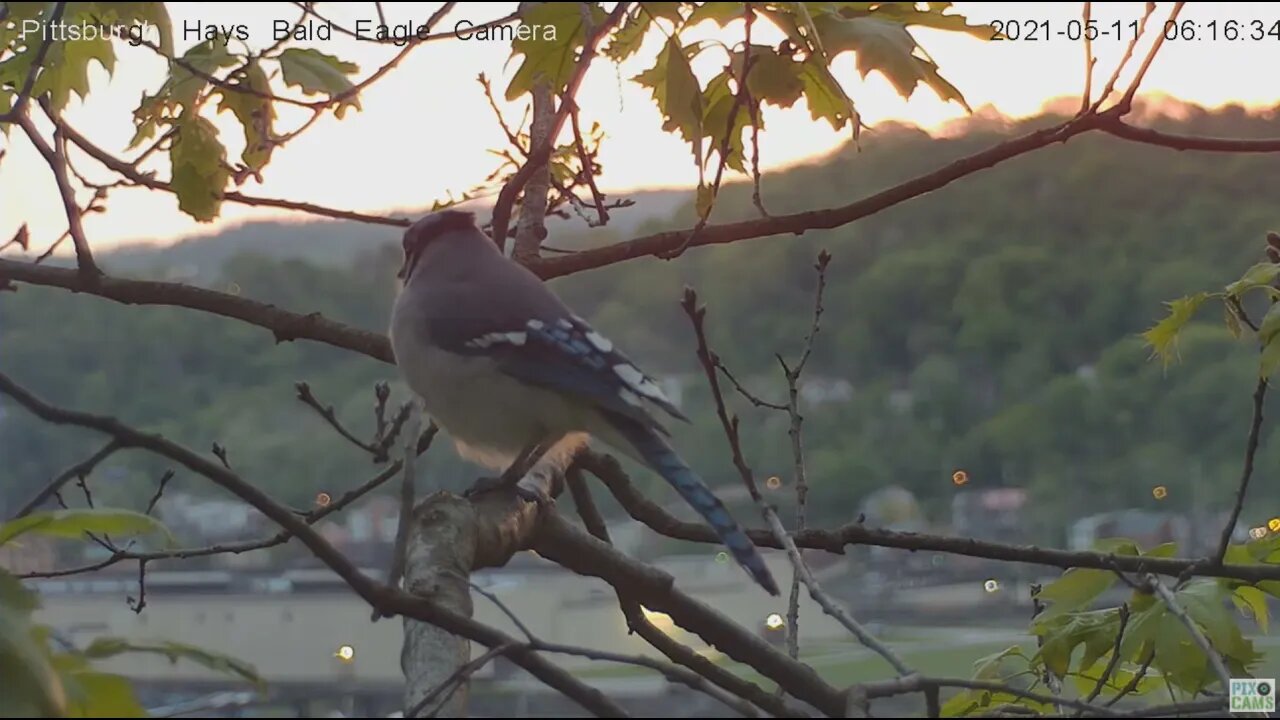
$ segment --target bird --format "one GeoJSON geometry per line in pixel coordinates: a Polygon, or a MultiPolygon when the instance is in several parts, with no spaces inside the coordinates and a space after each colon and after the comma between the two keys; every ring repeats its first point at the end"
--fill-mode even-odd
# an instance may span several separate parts
{"type": "Polygon", "coordinates": [[[750,577],[774,597],[779,588],[757,548],[724,505],[672,446],[658,411],[682,422],[690,422],[653,379],[574,311],[530,269],[508,256],[478,227],[474,212],[453,208],[427,213],[411,225],[402,236],[403,262],[388,332],[400,377],[419,400],[421,409],[446,433],[462,458],[502,474],[492,480],[511,487],[539,461],[555,462],[562,469],[594,438],[660,475],[699,513],[750,577]]]}

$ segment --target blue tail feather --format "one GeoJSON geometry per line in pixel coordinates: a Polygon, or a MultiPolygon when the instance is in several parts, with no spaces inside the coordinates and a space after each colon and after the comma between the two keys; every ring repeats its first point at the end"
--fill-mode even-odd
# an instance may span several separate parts
{"type": "Polygon", "coordinates": [[[771,595],[780,595],[777,584],[756,547],[719,499],[665,441],[653,431],[627,418],[611,418],[615,427],[631,444],[648,465],[662,476],[712,527],[739,564],[771,595]]]}

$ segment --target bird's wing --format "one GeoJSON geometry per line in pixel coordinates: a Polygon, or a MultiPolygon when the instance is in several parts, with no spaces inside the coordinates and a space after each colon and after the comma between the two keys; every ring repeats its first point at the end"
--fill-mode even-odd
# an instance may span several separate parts
{"type": "Polygon", "coordinates": [[[552,319],[513,319],[498,323],[454,316],[432,320],[429,330],[434,341],[447,351],[466,356],[487,357],[493,359],[501,371],[526,383],[577,396],[666,432],[647,410],[646,402],[654,404],[677,419],[688,421],[687,417],[668,399],[656,382],[581,318],[568,314],[552,319]]]}

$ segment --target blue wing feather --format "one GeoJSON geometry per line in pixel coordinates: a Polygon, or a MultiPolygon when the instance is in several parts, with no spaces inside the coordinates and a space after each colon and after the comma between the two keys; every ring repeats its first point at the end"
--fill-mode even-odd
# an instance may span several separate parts
{"type": "Polygon", "coordinates": [[[584,398],[606,409],[633,419],[665,434],[666,430],[647,410],[644,403],[652,403],[677,419],[687,421],[687,417],[666,398],[652,378],[641,372],[635,364],[581,318],[569,316],[552,319],[535,319],[503,323],[499,326],[456,318],[436,322],[430,330],[434,340],[453,353],[493,358],[503,372],[522,381],[584,398]]]}

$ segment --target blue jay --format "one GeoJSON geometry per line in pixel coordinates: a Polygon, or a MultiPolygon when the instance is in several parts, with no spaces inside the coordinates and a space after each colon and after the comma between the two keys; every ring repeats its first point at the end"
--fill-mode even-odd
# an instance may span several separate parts
{"type": "Polygon", "coordinates": [[[503,473],[497,482],[513,484],[540,459],[556,462],[560,468],[593,436],[660,474],[709,523],[745,570],[771,594],[778,595],[777,585],[758,550],[724,506],[663,438],[669,434],[649,410],[652,405],[684,421],[688,421],[652,380],[584,320],[576,315],[530,270],[503,255],[494,242],[476,226],[474,213],[449,209],[424,216],[406,231],[403,240],[402,286],[391,314],[390,337],[398,368],[410,389],[421,398],[423,410],[448,434],[463,458],[503,473]]]}

